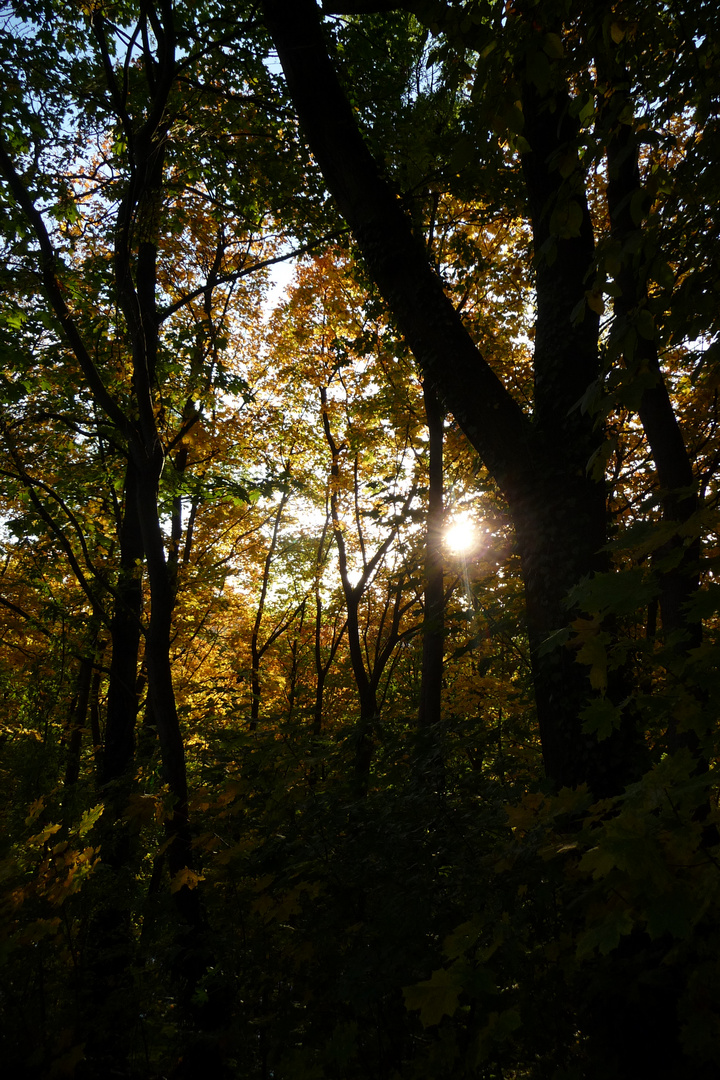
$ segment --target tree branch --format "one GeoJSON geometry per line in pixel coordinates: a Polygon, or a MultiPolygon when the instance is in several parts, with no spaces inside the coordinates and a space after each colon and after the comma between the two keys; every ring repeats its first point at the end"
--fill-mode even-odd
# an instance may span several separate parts
{"type": "Polygon", "coordinates": [[[451,303],[420,239],[413,233],[411,221],[370,155],[328,55],[316,3],[312,0],[263,0],[264,18],[275,44],[295,107],[312,151],[338,207],[351,228],[376,283],[424,373],[454,416],[508,498],[522,490],[524,477],[532,468],[528,446],[529,424],[525,415],[482,356],[451,303]]]}

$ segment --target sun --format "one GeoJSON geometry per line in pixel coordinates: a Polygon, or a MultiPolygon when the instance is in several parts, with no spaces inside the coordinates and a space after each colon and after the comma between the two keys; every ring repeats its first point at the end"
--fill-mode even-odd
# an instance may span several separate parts
{"type": "Polygon", "coordinates": [[[445,545],[451,554],[466,554],[478,544],[478,532],[474,522],[468,513],[462,513],[454,516],[446,528],[444,536],[445,545]]]}

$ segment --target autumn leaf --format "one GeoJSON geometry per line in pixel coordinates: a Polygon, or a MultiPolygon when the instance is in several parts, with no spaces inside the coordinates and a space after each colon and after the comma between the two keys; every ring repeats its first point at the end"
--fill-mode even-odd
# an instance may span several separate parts
{"type": "Polygon", "coordinates": [[[170,891],[174,894],[184,887],[186,887],[191,890],[197,887],[200,882],[205,880],[205,876],[199,874],[186,867],[176,873],[171,880],[170,887],[170,891]]]}
{"type": "Polygon", "coordinates": [[[39,816],[43,810],[45,805],[45,801],[43,797],[40,797],[31,804],[28,811],[28,815],[25,819],[25,825],[31,825],[39,816]]]}
{"type": "Polygon", "coordinates": [[[104,809],[104,804],[100,803],[84,812],[80,822],[76,830],[78,836],[83,837],[94,825],[98,821],[102,814],[104,809]]]}

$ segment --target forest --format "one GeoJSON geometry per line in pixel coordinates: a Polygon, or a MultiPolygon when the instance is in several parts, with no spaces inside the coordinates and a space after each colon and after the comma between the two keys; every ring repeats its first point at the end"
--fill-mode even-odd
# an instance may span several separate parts
{"type": "Polygon", "coordinates": [[[720,11],[710,0],[209,0],[21,0],[0,5],[0,1053],[5,1076],[26,1080],[714,1080],[720,1073],[720,820],[718,798],[720,667],[720,11]]]}

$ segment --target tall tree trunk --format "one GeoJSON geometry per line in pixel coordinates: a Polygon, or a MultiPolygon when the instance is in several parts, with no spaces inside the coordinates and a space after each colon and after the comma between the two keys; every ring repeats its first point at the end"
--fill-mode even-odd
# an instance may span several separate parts
{"type": "Polygon", "coordinates": [[[82,740],[82,734],[86,727],[92,683],[92,677],[95,666],[99,632],[99,625],[91,615],[87,643],[84,654],[81,659],[76,688],[72,704],[68,725],[67,758],[64,779],[64,788],[72,788],[79,780],[82,740]]]}
{"type": "MultiPolygon", "coordinates": [[[[542,98],[531,84],[523,85],[524,135],[531,149],[522,158],[536,257],[536,307],[533,416],[530,440],[535,466],[523,496],[510,501],[522,562],[538,721],[546,771],[560,787],[587,782],[598,798],[614,794],[639,775],[645,763],[634,715],[623,713],[620,728],[600,743],[582,731],[581,707],[591,699],[587,671],[564,644],[550,648],[546,639],[582,612],[568,609],[567,594],[586,576],[609,569],[604,549],[608,534],[605,483],[587,468],[605,438],[601,423],[578,403],[600,374],[598,341],[599,315],[587,307],[580,318],[594,265],[594,238],[583,185],[564,180],[556,163],[561,156],[576,153],[577,122],[573,119],[565,91],[542,98]],[[574,215],[578,224],[565,230],[552,222],[568,220],[574,215]]],[[[610,687],[618,705],[625,695],[622,687],[610,687]]]]}
{"type": "Polygon", "coordinates": [[[299,614],[299,624],[297,634],[292,640],[290,645],[291,663],[289,675],[287,695],[287,720],[289,724],[293,719],[297,700],[297,690],[299,667],[299,655],[300,637],[304,625],[306,609],[306,600],[304,599],[300,605],[299,614]]]}
{"type": "MultiPolygon", "coordinates": [[[[260,634],[270,576],[271,565],[277,546],[282,516],[290,496],[290,490],[286,489],[282,494],[275,516],[270,544],[263,565],[260,594],[251,636],[251,701],[250,730],[256,730],[259,717],[261,692],[260,669],[262,658],[271,641],[275,640],[277,635],[273,635],[264,643],[260,644],[260,634]]],[[[286,466],[289,470],[289,461],[286,466]]]]}
{"type": "MultiPolygon", "coordinates": [[[[651,377],[638,403],[638,412],[651,450],[660,491],[664,524],[675,531],[653,555],[653,565],[657,567],[660,589],[659,602],[663,640],[672,640],[679,658],[702,643],[702,622],[688,619],[686,605],[699,586],[700,539],[698,529],[683,535],[681,527],[689,524],[699,508],[698,485],[677,416],[674,411],[662,373],[652,319],[648,309],[648,274],[652,257],[645,256],[645,246],[641,241],[641,228],[645,205],[639,165],[639,142],[634,123],[628,121],[627,113],[633,106],[628,92],[629,74],[612,54],[598,61],[599,73],[607,82],[605,111],[610,130],[607,142],[608,185],[607,194],[612,236],[618,243],[622,255],[616,281],[620,294],[615,296],[613,342],[624,351],[626,367],[651,377]]],[[[668,742],[671,747],[687,745],[699,755],[699,741],[696,732],[678,732],[675,719],[671,717],[668,742]]]]}
{"type": "MultiPolygon", "coordinates": [[[[145,658],[147,667],[148,691],[161,748],[163,775],[173,797],[172,811],[166,825],[166,833],[169,841],[168,866],[172,877],[194,866],[190,829],[185,751],[175,699],[170,658],[172,616],[175,599],[172,578],[166,559],[157,501],[159,475],[162,461],[159,451],[149,460],[136,464],[138,471],[138,512],[147,562],[151,602],[150,620],[145,634],[145,658]]],[[[179,911],[190,925],[200,925],[201,919],[196,890],[183,887],[174,893],[179,911]]]]}
{"type": "Polygon", "coordinates": [[[428,491],[424,579],[424,614],[422,648],[422,664],[419,711],[420,747],[421,755],[420,770],[436,790],[442,790],[444,769],[442,749],[438,741],[441,713],[443,667],[445,598],[443,580],[444,477],[443,472],[444,412],[435,392],[428,383],[424,383],[423,390],[429,439],[428,452],[428,491]]]}
{"type": "Polygon", "coordinates": [[[110,627],[111,651],[105,738],[102,756],[102,784],[106,785],[126,775],[131,768],[134,755],[134,735],[138,709],[138,657],[141,633],[142,595],[142,567],[143,549],[138,510],[137,475],[131,457],[126,466],[123,509],[120,530],[120,564],[115,603],[110,627]]]}
{"type": "Polygon", "coordinates": [[[573,618],[564,605],[569,588],[605,564],[599,552],[607,536],[603,485],[587,475],[587,463],[603,437],[590,418],[574,407],[597,374],[597,321],[590,317],[584,328],[574,326],[569,300],[584,294],[586,274],[592,261],[592,233],[582,188],[574,214],[581,217],[580,235],[558,239],[558,256],[554,269],[541,257],[542,235],[548,233],[554,202],[578,197],[562,189],[554,155],[572,136],[567,115],[549,116],[550,102],[537,102],[527,93],[529,143],[534,146],[524,166],[539,262],[537,273],[539,316],[535,358],[537,403],[532,421],[526,417],[471,340],[400,203],[382,177],[366,147],[328,55],[314,0],[263,0],[265,20],[275,44],[301,124],[334,199],[354,234],[371,274],[428,381],[455,417],[506,497],[515,525],[523,562],[534,679],[546,773],[558,785],[588,782],[599,795],[618,791],[640,771],[640,740],[630,717],[604,741],[582,732],[581,710],[594,696],[584,671],[565,648],[543,649],[546,638],[573,618]]]}

